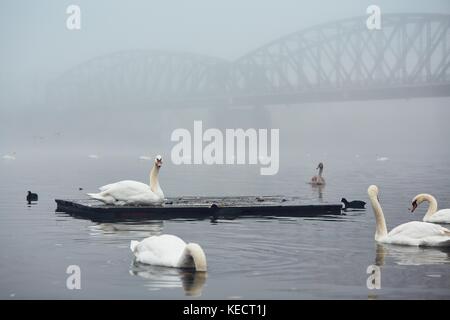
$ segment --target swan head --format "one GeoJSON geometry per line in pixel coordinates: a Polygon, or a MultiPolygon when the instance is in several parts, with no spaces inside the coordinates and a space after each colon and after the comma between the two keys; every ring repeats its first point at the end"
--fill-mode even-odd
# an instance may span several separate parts
{"type": "Polygon", "coordinates": [[[369,185],[368,191],[367,191],[370,198],[374,198],[376,197],[379,202],[379,196],[378,198],[379,191],[378,187],[375,185],[371,185],[370,187],[369,185]]]}
{"type": "Polygon", "coordinates": [[[323,169],[323,164],[324,163],[320,162],[317,167],[316,169],[323,169]]]}
{"type": "Polygon", "coordinates": [[[411,202],[412,204],[412,208],[409,209],[411,213],[415,213],[414,212],[418,206],[419,205],[423,202],[426,201],[430,201],[430,199],[434,199],[435,201],[434,197],[428,194],[418,194],[413,198],[411,202]]]}
{"type": "Polygon", "coordinates": [[[162,166],[163,160],[162,162],[162,157],[161,155],[157,155],[155,158],[155,165],[158,169],[159,168],[162,166]]]}

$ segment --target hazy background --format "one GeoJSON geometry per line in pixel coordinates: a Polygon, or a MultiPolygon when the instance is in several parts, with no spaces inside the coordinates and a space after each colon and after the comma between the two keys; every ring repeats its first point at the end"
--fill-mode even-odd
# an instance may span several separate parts
{"type": "Polygon", "coordinates": [[[156,108],[137,109],[132,106],[112,110],[105,106],[80,106],[68,110],[58,111],[58,106],[50,105],[45,101],[45,90],[49,81],[56,79],[67,70],[95,57],[122,51],[141,49],[148,50],[156,49],[198,53],[233,60],[275,39],[313,25],[343,18],[366,15],[366,7],[374,3],[381,7],[382,13],[413,12],[450,13],[450,2],[446,0],[417,1],[368,1],[354,0],[350,1],[246,0],[211,1],[207,0],[175,1],[22,1],[7,1],[0,3],[0,154],[29,153],[44,149],[68,152],[81,148],[83,153],[104,154],[108,152],[119,152],[124,146],[135,149],[136,154],[168,153],[171,147],[170,134],[173,129],[181,127],[192,128],[193,120],[204,120],[204,127],[275,127],[281,129],[281,148],[291,152],[318,153],[315,158],[319,159],[322,154],[337,152],[357,154],[367,152],[376,155],[398,151],[425,154],[429,152],[447,152],[445,137],[449,136],[447,98],[360,102],[310,103],[287,107],[267,107],[268,114],[258,117],[254,109],[229,110],[200,109],[164,110],[156,108]],[[66,9],[71,3],[81,6],[81,31],[66,30],[66,9]]]}

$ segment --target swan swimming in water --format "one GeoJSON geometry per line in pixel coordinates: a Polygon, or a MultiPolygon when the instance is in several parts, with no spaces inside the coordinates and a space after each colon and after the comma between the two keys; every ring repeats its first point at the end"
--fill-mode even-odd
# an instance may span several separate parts
{"type": "Polygon", "coordinates": [[[140,241],[131,241],[130,248],[135,256],[137,262],[152,265],[179,268],[185,268],[194,269],[197,271],[207,271],[207,265],[205,253],[199,245],[195,243],[186,244],[183,240],[176,236],[172,235],[161,235],[159,236],[152,236],[140,241]]]}
{"type": "Polygon", "coordinates": [[[368,189],[368,193],[375,216],[376,220],[376,227],[375,240],[380,243],[415,246],[441,246],[450,247],[450,230],[442,227],[436,224],[424,222],[414,221],[402,224],[394,228],[388,233],[383,212],[378,199],[378,187],[372,184],[368,189]]]}
{"type": "Polygon", "coordinates": [[[150,185],[144,184],[145,183],[130,180],[126,180],[106,185],[99,188],[101,192],[97,193],[87,193],[91,198],[99,200],[107,204],[124,205],[128,204],[135,205],[142,205],[161,204],[164,200],[164,194],[159,184],[158,177],[159,171],[162,165],[162,158],[159,154],[155,159],[154,164],[150,173],[150,185]]]}
{"type": "Polygon", "coordinates": [[[322,162],[320,162],[317,167],[316,169],[319,169],[319,173],[311,178],[310,184],[315,185],[324,185],[325,183],[325,181],[323,177],[322,178],[323,168],[324,167],[322,162]]]}
{"type": "Polygon", "coordinates": [[[450,224],[450,209],[442,209],[438,211],[438,205],[436,199],[432,195],[428,194],[418,194],[413,198],[412,203],[412,207],[410,210],[412,214],[418,206],[420,204],[425,201],[429,202],[429,206],[427,211],[422,221],[428,222],[437,223],[445,223],[450,224]]]}

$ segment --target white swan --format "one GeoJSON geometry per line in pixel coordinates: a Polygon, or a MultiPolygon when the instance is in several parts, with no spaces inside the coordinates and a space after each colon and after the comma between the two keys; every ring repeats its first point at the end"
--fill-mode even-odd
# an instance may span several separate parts
{"type": "Polygon", "coordinates": [[[427,211],[422,221],[428,222],[439,223],[446,223],[450,224],[450,209],[442,209],[438,211],[438,205],[436,199],[432,195],[428,194],[418,194],[413,198],[412,203],[412,208],[409,210],[413,213],[418,206],[420,204],[425,201],[429,202],[429,206],[427,211]]]}
{"type": "Polygon", "coordinates": [[[162,158],[159,154],[155,159],[154,164],[150,173],[150,185],[144,184],[145,183],[130,180],[126,180],[106,185],[99,188],[101,192],[99,193],[87,193],[91,198],[99,200],[107,204],[123,205],[126,204],[138,205],[159,204],[164,201],[164,194],[159,184],[158,178],[158,174],[162,164],[162,158]]]}
{"type": "Polygon", "coordinates": [[[136,241],[131,241],[130,248],[136,257],[136,261],[146,264],[169,267],[194,269],[197,271],[207,271],[207,265],[205,253],[199,245],[195,243],[186,244],[183,240],[176,236],[172,235],[162,235],[160,236],[152,236],[145,239],[140,242],[136,241]]]}
{"type": "Polygon", "coordinates": [[[2,158],[5,160],[16,160],[16,152],[13,152],[11,155],[9,154],[4,155],[2,158]]]}
{"type": "Polygon", "coordinates": [[[400,225],[393,229],[388,233],[382,209],[378,200],[378,187],[372,184],[368,189],[368,193],[375,216],[376,220],[376,226],[375,241],[382,243],[416,246],[450,246],[450,230],[442,227],[436,224],[424,222],[414,221],[400,225]]]}
{"type": "Polygon", "coordinates": [[[315,185],[323,185],[325,184],[325,180],[322,176],[323,171],[323,167],[324,167],[322,162],[320,162],[317,167],[316,169],[319,169],[319,174],[312,177],[310,183],[310,184],[315,185]]]}

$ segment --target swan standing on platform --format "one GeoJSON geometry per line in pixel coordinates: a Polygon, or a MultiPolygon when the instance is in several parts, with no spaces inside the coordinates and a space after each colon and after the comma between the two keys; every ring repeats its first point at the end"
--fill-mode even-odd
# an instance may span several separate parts
{"type": "Polygon", "coordinates": [[[382,243],[416,246],[441,246],[450,247],[450,230],[442,227],[436,224],[424,222],[414,221],[400,225],[393,229],[388,234],[383,212],[378,199],[378,187],[372,184],[368,189],[368,193],[375,216],[376,220],[376,226],[375,241],[382,243]]]}
{"type": "Polygon", "coordinates": [[[130,180],[126,180],[106,185],[99,188],[101,192],[99,193],[87,193],[91,198],[99,200],[107,204],[123,205],[127,204],[134,205],[142,205],[161,204],[164,200],[164,194],[159,184],[158,177],[159,171],[162,165],[162,158],[159,154],[155,159],[154,164],[150,173],[150,185],[144,184],[145,183],[130,180]]]}
{"type": "Polygon", "coordinates": [[[317,167],[316,169],[319,169],[319,174],[312,177],[310,183],[310,184],[315,185],[324,185],[325,183],[325,181],[323,177],[322,178],[323,168],[324,167],[322,162],[320,162],[317,167]]]}
{"type": "Polygon", "coordinates": [[[136,258],[136,262],[158,266],[195,269],[197,271],[207,271],[207,266],[206,257],[204,251],[198,244],[194,243],[186,244],[183,240],[176,236],[172,235],[163,235],[159,236],[152,236],[145,239],[140,242],[136,241],[131,241],[130,248],[136,258]]]}
{"type": "Polygon", "coordinates": [[[450,209],[442,209],[438,211],[438,205],[436,199],[432,195],[428,194],[419,194],[413,198],[412,203],[412,207],[410,210],[412,214],[418,206],[420,204],[425,201],[429,202],[429,206],[427,211],[422,221],[428,222],[437,223],[445,223],[450,224],[450,209]]]}

